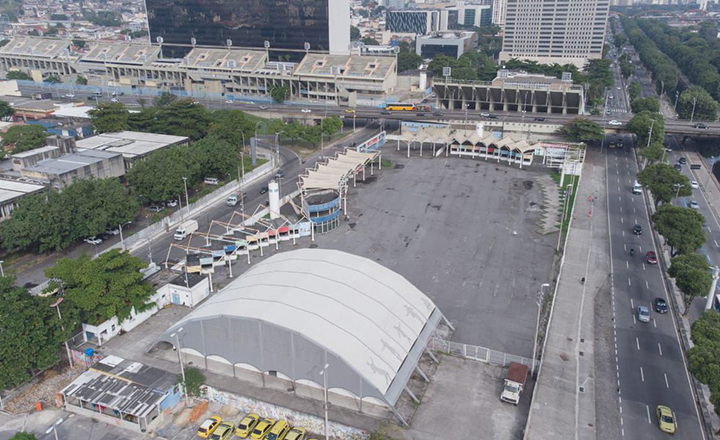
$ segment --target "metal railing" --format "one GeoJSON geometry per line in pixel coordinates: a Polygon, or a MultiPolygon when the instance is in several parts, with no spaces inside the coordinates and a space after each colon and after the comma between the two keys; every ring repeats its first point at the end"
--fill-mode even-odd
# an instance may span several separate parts
{"type": "Polygon", "coordinates": [[[531,359],[520,356],[509,354],[478,346],[448,341],[438,337],[433,337],[429,342],[428,346],[431,350],[455,356],[500,366],[506,367],[512,362],[523,364],[531,367],[532,363],[531,359]]]}

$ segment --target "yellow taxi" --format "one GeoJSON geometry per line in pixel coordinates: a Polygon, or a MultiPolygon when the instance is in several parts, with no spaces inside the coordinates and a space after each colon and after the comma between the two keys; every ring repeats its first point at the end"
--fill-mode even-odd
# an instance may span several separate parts
{"type": "Polygon", "coordinates": [[[202,438],[208,438],[215,431],[222,421],[221,417],[217,416],[212,416],[204,421],[200,427],[198,428],[197,435],[202,438]]]}
{"type": "Polygon", "coordinates": [[[345,113],[354,114],[357,112],[354,109],[348,108],[349,109],[345,109],[345,113]]]}
{"type": "Polygon", "coordinates": [[[285,440],[305,440],[306,438],[307,433],[305,429],[300,427],[296,427],[291,430],[288,433],[285,438],[285,440]]]}
{"type": "Polygon", "coordinates": [[[250,439],[255,440],[263,440],[270,429],[275,423],[275,419],[270,418],[266,418],[259,422],[251,432],[250,439]]]}
{"type": "Polygon", "coordinates": [[[209,440],[227,440],[231,437],[235,430],[235,424],[228,422],[224,422],[219,425],[211,435],[209,440]]]}
{"type": "Polygon", "coordinates": [[[676,424],[673,412],[668,406],[658,405],[656,410],[658,422],[660,430],[667,433],[674,434],[676,430],[676,424]]]}
{"type": "Polygon", "coordinates": [[[265,437],[266,440],[284,440],[286,436],[290,429],[289,424],[284,420],[278,420],[272,427],[265,437]]]}
{"type": "Polygon", "coordinates": [[[260,416],[256,414],[252,413],[247,415],[238,423],[235,434],[242,439],[247,438],[259,422],[260,420],[260,416]]]}

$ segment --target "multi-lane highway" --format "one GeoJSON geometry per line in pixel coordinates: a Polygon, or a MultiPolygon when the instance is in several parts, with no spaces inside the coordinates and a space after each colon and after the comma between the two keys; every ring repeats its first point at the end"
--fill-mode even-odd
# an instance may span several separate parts
{"type": "Polygon", "coordinates": [[[670,304],[661,271],[657,265],[648,263],[645,257],[648,250],[658,253],[653,240],[644,196],[633,194],[632,189],[638,171],[635,153],[630,136],[624,136],[625,148],[608,149],[606,159],[609,235],[611,256],[614,352],[610,354],[616,364],[617,384],[603,384],[617,388],[620,420],[620,432],[628,439],[664,439],[668,435],[659,430],[656,415],[657,405],[667,405],[674,411],[677,421],[677,439],[700,439],[704,438],[679,340],[672,309],[667,313],[658,313],[655,308],[655,298],[661,298],[670,304]],[[639,322],[638,309],[641,305],[650,309],[650,322],[639,322]],[[639,236],[632,231],[636,224],[641,225],[643,232],[639,236]]]}

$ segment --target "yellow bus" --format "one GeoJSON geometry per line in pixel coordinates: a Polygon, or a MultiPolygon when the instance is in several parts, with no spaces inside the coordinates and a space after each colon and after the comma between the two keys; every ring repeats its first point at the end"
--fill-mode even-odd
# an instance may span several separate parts
{"type": "Polygon", "coordinates": [[[392,111],[416,111],[417,107],[413,104],[405,104],[397,103],[395,104],[388,104],[385,106],[385,110],[392,111]]]}

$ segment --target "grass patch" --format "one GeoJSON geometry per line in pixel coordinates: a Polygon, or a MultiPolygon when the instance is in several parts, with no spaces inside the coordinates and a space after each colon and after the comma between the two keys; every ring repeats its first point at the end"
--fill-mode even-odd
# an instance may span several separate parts
{"type": "Polygon", "coordinates": [[[566,203],[563,222],[561,226],[561,233],[562,235],[561,244],[564,244],[567,236],[570,221],[573,210],[574,203],[576,199],[577,190],[579,182],[578,176],[566,175],[563,180],[560,191],[564,191],[568,186],[572,185],[572,189],[568,198],[565,203],[566,203]]]}
{"type": "Polygon", "coordinates": [[[391,161],[387,159],[383,159],[381,162],[381,166],[384,168],[390,168],[392,167],[392,163],[391,161]]]}
{"type": "Polygon", "coordinates": [[[556,183],[556,184],[560,185],[561,181],[560,183],[561,176],[560,172],[556,170],[553,170],[550,175],[550,176],[556,183]]]}

